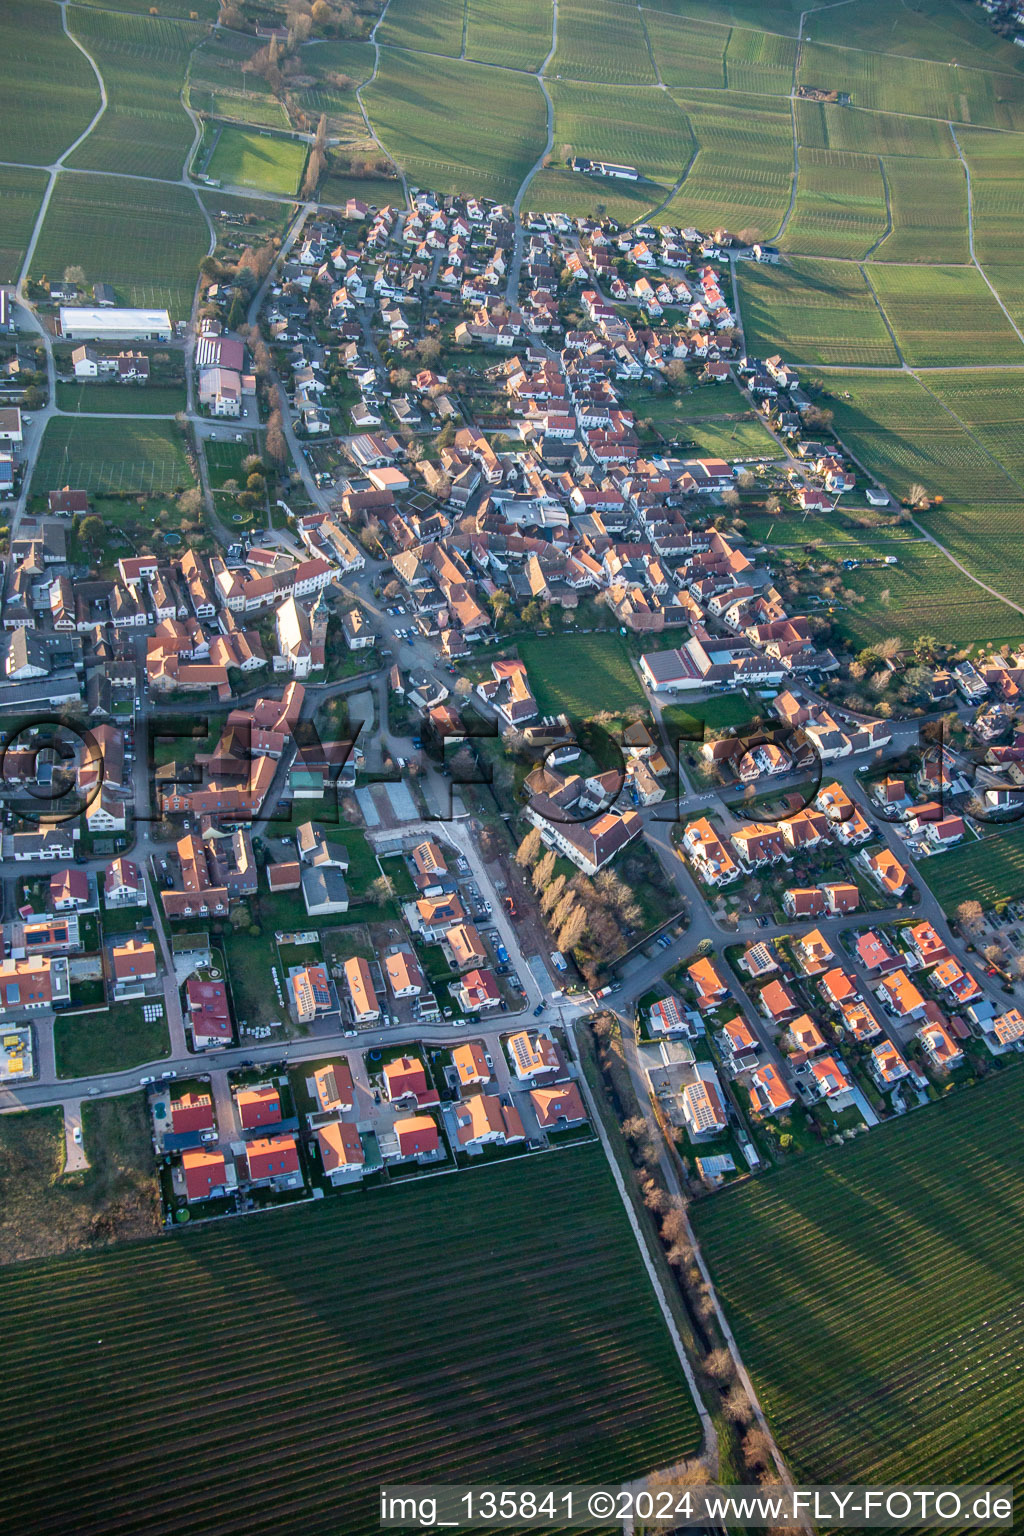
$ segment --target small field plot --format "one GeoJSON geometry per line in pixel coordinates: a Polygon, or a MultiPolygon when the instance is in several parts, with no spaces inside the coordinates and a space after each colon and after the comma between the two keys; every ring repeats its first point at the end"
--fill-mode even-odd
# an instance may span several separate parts
{"type": "MultiPolygon", "coordinates": [[[[652,182],[634,183],[587,176],[564,169],[542,169],[530,183],[523,210],[541,212],[560,212],[569,216],[606,214],[625,224],[641,218],[652,207],[663,200],[664,192],[661,184],[652,182]]],[[[657,222],[668,222],[660,216],[657,222]]]]}
{"type": "Polygon", "coordinates": [[[60,7],[35,4],[33,0],[7,0],[3,8],[3,49],[0,55],[0,159],[35,164],[50,164],[84,131],[101,104],[100,91],[91,65],[62,30],[60,7]]]}
{"type": "Polygon", "coordinates": [[[200,261],[207,251],[208,231],[192,193],[185,187],[135,181],[128,198],[125,181],[114,177],[66,174],[59,176],[34,255],[32,274],[60,274],[68,264],[81,265],[90,284],[101,279],[112,283],[128,305],[168,307],[173,321],[189,314],[200,261]]]}
{"type": "Polygon", "coordinates": [[[137,16],[72,6],[68,10],[69,26],[97,61],[107,91],[108,105],[92,132],[67,161],[74,168],[126,173],[175,180],[180,177],[194,138],[194,128],[182,104],[181,93],[190,51],[203,33],[196,24],[147,15],[137,16]]]}
{"type": "Polygon", "coordinates": [[[314,119],[326,114],[333,162],[351,164],[354,157],[377,159],[380,153],[369,134],[356,97],[356,90],[373,73],[374,55],[372,46],[364,42],[332,41],[307,46],[302,52],[303,77],[310,83],[293,87],[292,93],[299,106],[314,119]]]}
{"type": "Polygon", "coordinates": [[[516,642],[519,656],[526,665],[531,687],[542,715],[565,712],[577,718],[584,719],[605,711],[621,714],[631,706],[644,704],[643,690],[630,662],[629,653],[623,638],[615,633],[528,638],[516,642]]]}
{"type": "Polygon", "coordinates": [[[33,483],[34,491],[46,491],[70,484],[92,492],[169,493],[189,487],[193,482],[178,429],[173,423],[56,418],[47,425],[33,483]]]}
{"type": "Polygon", "coordinates": [[[840,10],[820,9],[808,21],[805,31],[816,43],[850,46],[888,54],[913,56],[943,63],[1013,73],[1020,65],[1012,44],[993,32],[981,11],[953,0],[929,0],[914,7],[912,27],[904,25],[905,17],[882,0],[855,0],[840,10]]]}
{"type": "MultiPolygon", "coordinates": [[[[570,146],[574,153],[589,158],[634,164],[644,176],[663,185],[662,195],[677,180],[695,148],[687,118],[666,92],[553,81],[548,87],[555,109],[554,136],[556,144],[570,146]]],[[[594,195],[600,198],[614,183],[602,178],[594,195]]],[[[659,200],[646,189],[650,201],[659,200]]]]}
{"type": "Polygon", "coordinates": [[[172,416],[186,408],[185,386],[162,385],[130,386],[97,383],[79,384],[60,382],[57,387],[57,404],[61,410],[85,414],[166,415],[172,416]]]}
{"type": "Polygon", "coordinates": [[[465,0],[392,0],[376,33],[376,40],[379,44],[418,50],[457,57],[461,54],[464,22],[465,0]]]}
{"type": "Polygon", "coordinates": [[[663,10],[703,20],[753,29],[765,29],[796,38],[800,20],[801,7],[800,0],[657,0],[652,9],[663,10]]]}
{"type": "Polygon", "coordinates": [[[801,152],[795,205],[779,245],[806,255],[852,257],[862,257],[885,236],[888,227],[885,192],[880,161],[874,156],[843,151],[806,149],[801,152]]]}
{"type": "Polygon", "coordinates": [[[17,279],[47,184],[47,175],[44,171],[14,167],[0,167],[0,282],[11,283],[17,279]]]}
{"type": "Polygon", "coordinates": [[[591,1144],[382,1189],[356,1190],[266,1217],[223,1222],[145,1245],[9,1271],[0,1277],[0,1298],[13,1330],[5,1354],[5,1379],[22,1404],[8,1431],[12,1455],[40,1470],[40,1487],[8,1478],[0,1496],[5,1526],[138,1536],[178,1522],[184,1506],[196,1536],[262,1536],[282,1530],[369,1536],[379,1529],[379,1487],[424,1475],[471,1483],[489,1479],[622,1481],[693,1454],[700,1442],[699,1422],[601,1149],[591,1144]],[[206,1421],[186,1407],[201,1382],[207,1402],[226,1405],[215,1448],[206,1421]],[[419,1256],[415,1286],[393,1263],[395,1231],[419,1256]],[[454,1349],[444,1321],[455,1304],[468,1347],[454,1349]],[[135,1361],[133,1372],[110,1372],[111,1347],[135,1361]],[[401,1327],[401,1350],[387,1347],[392,1323],[401,1327]],[[252,1399],[250,1411],[231,1413],[226,1404],[252,1399]],[[57,1412],[65,1429],[56,1442],[52,1426],[57,1412]]]}
{"type": "Polygon", "coordinates": [[[1005,466],[1010,474],[1024,485],[1024,390],[1021,386],[1021,375],[1014,371],[980,371],[928,374],[927,386],[967,427],[977,441],[1005,466]]]}
{"type": "Polygon", "coordinates": [[[1012,129],[1021,127],[1024,114],[1024,76],[955,67],[918,58],[902,57],[804,41],[798,73],[802,85],[848,93],[854,106],[949,121],[1012,129]]]}
{"type": "Polygon", "coordinates": [[[956,149],[947,124],[930,119],[910,117],[800,99],[793,102],[800,144],[809,148],[827,148],[901,157],[956,159],[956,149]]]}
{"type": "Polygon", "coordinates": [[[207,170],[210,177],[228,185],[249,186],[259,190],[289,197],[297,192],[308,152],[305,142],[227,125],[220,130],[207,170]]]}
{"type": "Polygon", "coordinates": [[[757,94],[790,96],[798,48],[793,40],[770,32],[733,28],[730,34],[725,59],[726,83],[729,89],[757,94]]]}
{"type": "Polygon", "coordinates": [[[170,1041],[165,1013],[156,1021],[146,1020],[142,1002],[119,1002],[105,1012],[71,1014],[59,1013],[54,1020],[54,1049],[58,1076],[62,1078],[88,1077],[99,1073],[121,1071],[170,1056],[170,1041]]]}
{"type": "Polygon", "coordinates": [[[466,54],[468,58],[512,68],[538,70],[550,51],[552,36],[552,0],[517,0],[514,28],[509,25],[508,10],[504,0],[467,0],[466,54]]]}
{"type": "Polygon", "coordinates": [[[653,10],[644,12],[644,21],[661,77],[665,85],[701,89],[722,89],[726,88],[725,67],[725,54],[730,35],[729,27],[653,10]]]}
{"type": "Polygon", "coordinates": [[[912,365],[933,366],[986,362],[1024,362],[1024,346],[975,268],[925,267],[909,268],[872,264],[869,278],[885,311],[907,362],[912,365]]]}
{"type": "Polygon", "coordinates": [[[889,190],[892,224],[892,231],[872,254],[872,261],[891,262],[965,262],[969,259],[967,189],[963,168],[958,160],[905,158],[887,155],[883,162],[889,190]]]}
{"type": "MultiPolygon", "coordinates": [[[[194,110],[218,117],[274,127],[288,127],[288,115],[264,78],[244,66],[261,45],[258,39],[232,32],[217,31],[201,42],[193,54],[189,71],[189,103],[194,110]]],[[[313,49],[303,49],[303,68],[309,67],[307,56],[313,49]]]]}
{"type": "Polygon", "coordinates": [[[600,82],[656,84],[656,76],[639,9],[625,0],[560,0],[558,16],[558,47],[549,69],[549,75],[600,82]]]}
{"type": "Polygon", "coordinates": [[[665,444],[675,445],[688,452],[735,461],[753,458],[777,458],[783,452],[732,382],[693,387],[686,391],[666,390],[656,393],[637,387],[628,388],[622,398],[634,412],[643,436],[647,422],[665,444]]]}
{"type": "Polygon", "coordinates": [[[982,589],[953,565],[943,552],[924,540],[886,540],[884,545],[843,547],[843,558],[861,558],[881,552],[897,559],[895,566],[871,565],[843,573],[843,584],[857,594],[858,601],[839,605],[832,616],[838,632],[858,648],[873,645],[893,635],[910,644],[922,635],[933,635],[943,643],[963,647],[994,636],[1024,635],[1024,618],[982,589]]]}
{"type": "Polygon", "coordinates": [[[928,886],[951,917],[960,903],[969,900],[978,900],[986,910],[999,902],[1020,900],[1024,893],[1024,824],[1018,823],[994,829],[992,834],[929,859],[925,870],[928,886]]]}
{"type": "MultiPolygon", "coordinates": [[[[220,10],[219,0],[163,0],[159,7],[161,15],[212,21],[216,20],[220,10]]],[[[124,12],[141,13],[150,13],[152,9],[151,0],[120,0],[117,9],[124,12]]],[[[81,5],[110,9],[105,0],[77,0],[81,5]]]]}
{"type": "Polygon", "coordinates": [[[895,366],[898,360],[882,318],[859,269],[849,264],[805,261],[794,258],[779,267],[745,262],[737,265],[742,313],[749,346],[758,356],[781,350],[794,363],[832,362],[895,366]]]}
{"type": "Polygon", "coordinates": [[[957,139],[971,172],[975,250],[978,260],[984,265],[1014,264],[1019,267],[1021,242],[1024,237],[1024,137],[957,128],[957,139]]]}
{"type": "Polygon", "coordinates": [[[1024,1072],[998,1072],[977,1087],[877,1128],[851,1146],[823,1151],[694,1207],[694,1226],[758,1394],[796,1479],[874,1484],[940,1477],[988,1484],[1017,1482],[1024,1468],[1020,1439],[1008,1429],[1024,1399],[1024,1382],[1016,1369],[1024,1261],[1024,1072]]]}
{"type": "Polygon", "coordinates": [[[370,207],[401,206],[403,201],[401,184],[397,177],[352,177],[331,171],[321,184],[319,202],[343,210],[350,198],[354,198],[370,207]]]}
{"type": "Polygon", "coordinates": [[[756,238],[774,237],[789,204],[794,170],[792,126],[788,102],[745,96],[730,92],[701,97],[672,93],[686,115],[699,150],[684,183],[664,213],[665,222],[707,229],[721,227],[756,238]]]}
{"type": "Polygon", "coordinates": [[[529,77],[456,60],[447,61],[389,48],[382,53],[379,74],[362,94],[368,113],[387,150],[395,156],[415,183],[442,191],[461,192],[510,202],[526,174],[543,151],[546,139],[546,108],[539,84],[529,77]]]}

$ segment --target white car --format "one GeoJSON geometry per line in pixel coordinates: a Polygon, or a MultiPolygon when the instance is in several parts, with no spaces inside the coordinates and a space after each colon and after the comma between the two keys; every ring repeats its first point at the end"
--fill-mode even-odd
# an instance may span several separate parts
{"type": "Polygon", "coordinates": [[[153,1075],[143,1077],[139,1080],[140,1086],[147,1086],[157,1081],[153,1075]]]}
{"type": "Polygon", "coordinates": [[[83,1140],[82,1130],[80,1126],[75,1126],[73,1129],[73,1140],[77,1145],[81,1145],[83,1140]]]}

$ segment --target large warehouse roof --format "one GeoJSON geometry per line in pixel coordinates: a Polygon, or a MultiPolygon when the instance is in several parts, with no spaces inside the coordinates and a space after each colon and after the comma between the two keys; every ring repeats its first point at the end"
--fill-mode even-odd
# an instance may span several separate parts
{"type": "Polygon", "coordinates": [[[171,322],[167,310],[108,307],[89,307],[61,306],[60,311],[61,330],[65,336],[117,337],[135,335],[146,336],[171,332],[171,322]]]}

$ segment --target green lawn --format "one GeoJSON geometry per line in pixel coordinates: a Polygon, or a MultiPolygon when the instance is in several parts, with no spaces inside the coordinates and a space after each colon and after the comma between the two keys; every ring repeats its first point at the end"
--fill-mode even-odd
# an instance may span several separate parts
{"type": "Polygon", "coordinates": [[[57,1013],[54,1023],[54,1044],[58,1076],[64,1078],[84,1077],[106,1072],[121,1071],[170,1056],[170,1043],[165,1013],[155,1022],[145,1022],[141,1001],[114,1003],[107,1012],[76,1014],[57,1013]]]}
{"type": "Polygon", "coordinates": [[[229,186],[238,185],[287,196],[294,195],[298,190],[307,156],[307,145],[296,139],[284,138],[231,126],[222,128],[207,170],[208,176],[229,186]]]}
{"type": "Polygon", "coordinates": [[[769,701],[764,701],[764,707],[759,707],[760,701],[751,702],[743,693],[729,693],[693,703],[689,708],[679,705],[668,705],[661,712],[671,742],[678,731],[687,740],[701,740],[700,727],[702,722],[707,731],[716,731],[743,726],[769,708],[769,701]]]}
{"type": "Polygon", "coordinates": [[[644,387],[632,386],[623,391],[623,400],[634,412],[642,433],[646,422],[659,441],[679,446],[689,454],[724,458],[731,461],[758,457],[779,458],[783,452],[731,380],[720,384],[696,385],[680,390],[671,389],[654,392],[644,387]]]}
{"type": "Polygon", "coordinates": [[[644,704],[643,691],[630,663],[629,651],[624,639],[616,634],[567,635],[557,637],[521,639],[517,644],[519,656],[527,667],[530,685],[542,716],[565,712],[577,718],[585,718],[607,711],[619,714],[632,706],[644,704]]]}
{"type": "Polygon", "coordinates": [[[84,421],[68,418],[54,418],[46,429],[33,484],[36,493],[70,484],[92,492],[170,493],[193,484],[178,428],[174,423],[106,420],[84,421]]]}
{"type": "Polygon", "coordinates": [[[1024,1400],[1024,1381],[1019,1372],[1019,1304],[1024,1275],[1024,1074],[1018,1068],[994,1075],[982,1085],[880,1127],[847,1148],[822,1151],[693,1207],[694,1224],[746,1364],[796,1481],[849,1483],[1019,1482],[1024,1465],[1015,1417],[1024,1400]]]}
{"type": "Polygon", "coordinates": [[[1024,824],[1018,822],[995,828],[990,835],[932,857],[920,866],[922,878],[938,899],[947,913],[952,914],[961,901],[976,899],[986,908],[991,908],[998,901],[1018,901],[1024,893],[1024,824]]]}
{"type": "Polygon", "coordinates": [[[186,402],[184,386],[154,385],[139,386],[97,383],[75,384],[68,382],[57,385],[57,405],[61,410],[85,414],[172,415],[184,410],[186,402]]]}
{"type": "Polygon", "coordinates": [[[700,1440],[696,1415],[601,1149],[592,1144],[431,1180],[414,1181],[196,1230],[110,1254],[12,1270],[0,1277],[0,1300],[11,1326],[5,1350],[5,1382],[20,1404],[7,1426],[8,1454],[35,1476],[5,1480],[0,1507],[6,1527],[140,1535],[180,1525],[184,1509],[194,1536],[265,1536],[282,1530],[367,1536],[377,1529],[380,1485],[418,1480],[621,1481],[692,1454],[700,1440]],[[416,1255],[416,1283],[395,1259],[395,1232],[406,1255],[416,1255]],[[131,1358],[132,1371],[114,1370],[111,1362],[131,1358]]]}

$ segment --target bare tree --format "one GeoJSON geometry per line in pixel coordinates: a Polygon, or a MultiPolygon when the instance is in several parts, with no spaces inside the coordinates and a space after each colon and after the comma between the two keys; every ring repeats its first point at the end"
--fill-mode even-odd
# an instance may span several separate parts
{"type": "Polygon", "coordinates": [[[532,865],[540,852],[541,844],[541,834],[539,828],[533,827],[527,832],[516,851],[515,858],[520,867],[526,868],[532,865]]]}
{"type": "Polygon", "coordinates": [[[532,881],[535,891],[541,891],[548,884],[553,874],[555,865],[555,853],[549,849],[543,856],[535,867],[532,874],[532,881]]]}

